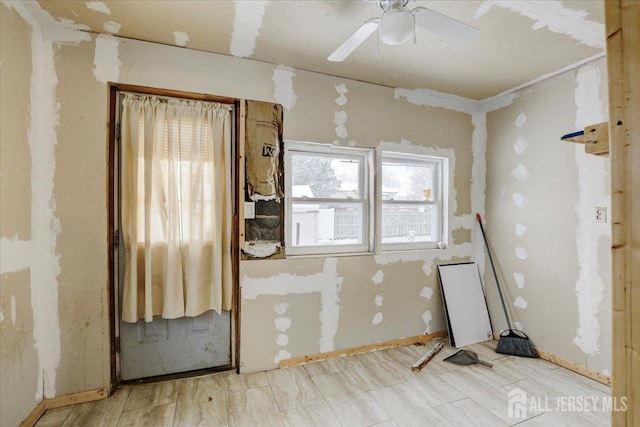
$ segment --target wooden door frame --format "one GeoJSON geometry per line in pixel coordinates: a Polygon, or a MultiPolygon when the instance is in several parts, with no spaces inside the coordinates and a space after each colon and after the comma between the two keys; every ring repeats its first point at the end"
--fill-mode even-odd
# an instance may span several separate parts
{"type": "Polygon", "coordinates": [[[640,80],[640,0],[606,0],[605,5],[610,116],[609,123],[610,133],[612,215],[612,394],[615,400],[626,399],[627,411],[622,412],[611,411],[612,426],[640,426],[640,80]]]}
{"type": "MultiPolygon", "coordinates": [[[[109,394],[113,393],[119,383],[116,362],[116,321],[118,317],[116,311],[116,282],[114,236],[115,238],[115,204],[116,190],[115,186],[116,148],[117,94],[122,91],[135,92],[151,95],[229,104],[235,106],[235,136],[232,142],[232,167],[234,168],[232,176],[232,238],[231,247],[233,283],[232,288],[231,339],[231,368],[239,370],[240,326],[239,267],[240,254],[239,245],[239,225],[240,205],[238,197],[238,187],[240,189],[239,172],[241,165],[239,157],[240,137],[244,122],[240,113],[241,100],[233,98],[206,94],[108,82],[108,117],[107,124],[108,130],[107,153],[107,202],[108,216],[107,232],[108,274],[109,312],[110,374],[109,394]]],[[[178,376],[179,374],[162,377],[178,376]]]]}

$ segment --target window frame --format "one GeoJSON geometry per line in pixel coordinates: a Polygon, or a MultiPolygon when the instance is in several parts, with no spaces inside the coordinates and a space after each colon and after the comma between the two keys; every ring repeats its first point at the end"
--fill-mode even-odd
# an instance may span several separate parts
{"type": "Polygon", "coordinates": [[[412,250],[418,250],[441,249],[446,247],[448,195],[448,158],[429,155],[408,153],[389,150],[381,150],[379,155],[380,161],[379,168],[378,217],[378,233],[377,240],[382,252],[390,252],[412,250]],[[384,243],[382,234],[383,226],[383,211],[384,205],[431,205],[436,207],[437,211],[435,240],[426,242],[400,242],[384,243]],[[382,171],[383,163],[391,163],[425,165],[431,164],[436,166],[433,181],[433,201],[401,200],[382,200],[382,184],[383,180],[382,171]]]}
{"type": "Polygon", "coordinates": [[[285,173],[285,250],[287,256],[302,256],[325,255],[338,256],[342,255],[369,254],[373,252],[374,241],[373,236],[374,223],[373,166],[373,149],[335,146],[328,144],[309,142],[285,141],[284,165],[285,173]],[[362,244],[329,245],[293,246],[293,232],[292,228],[293,208],[294,203],[303,204],[335,203],[342,204],[360,204],[362,208],[362,221],[361,225],[362,239],[362,244]],[[359,199],[339,198],[309,198],[292,196],[292,156],[296,154],[304,154],[329,157],[330,158],[348,158],[357,159],[361,165],[358,180],[361,193],[359,199]]]}

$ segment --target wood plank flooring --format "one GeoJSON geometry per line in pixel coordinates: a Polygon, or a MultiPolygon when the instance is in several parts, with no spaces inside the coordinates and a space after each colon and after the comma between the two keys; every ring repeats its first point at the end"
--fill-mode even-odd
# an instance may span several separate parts
{"type": "Polygon", "coordinates": [[[442,360],[458,350],[447,346],[418,374],[409,369],[432,345],[402,347],[272,371],[241,375],[231,372],[161,383],[121,387],[108,399],[47,411],[37,423],[36,427],[71,426],[145,426],[162,427],[229,426],[237,427],[278,426],[378,426],[382,427],[403,426],[610,426],[610,413],[603,410],[602,403],[589,411],[569,411],[556,407],[562,399],[579,399],[587,397],[601,402],[610,397],[610,388],[543,360],[501,355],[494,352],[495,341],[469,346],[480,358],[495,364],[492,369],[481,366],[458,366],[442,360]],[[509,417],[508,407],[509,395],[516,388],[527,395],[526,411],[521,418],[509,417]]]}

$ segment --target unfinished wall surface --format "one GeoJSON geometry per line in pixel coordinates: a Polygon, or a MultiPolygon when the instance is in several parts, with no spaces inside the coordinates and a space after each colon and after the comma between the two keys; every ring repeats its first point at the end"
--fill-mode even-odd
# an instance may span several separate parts
{"type": "MultiPolygon", "coordinates": [[[[601,59],[542,82],[521,92],[510,106],[486,114],[488,122],[486,215],[487,229],[512,314],[518,328],[522,328],[540,349],[605,375],[610,375],[611,365],[611,228],[609,222],[597,223],[595,217],[595,207],[606,207],[610,213],[610,195],[609,158],[585,154],[583,145],[559,141],[562,135],[608,119],[606,61],[601,59]]],[[[494,329],[504,329],[505,323],[492,279],[486,275],[494,329]]]]}
{"type": "Polygon", "coordinates": [[[18,425],[43,397],[38,395],[38,356],[34,345],[30,263],[31,229],[31,157],[28,136],[30,121],[30,80],[32,72],[30,27],[16,11],[0,5],[0,141],[0,277],[0,376],[2,380],[0,386],[0,425],[7,426],[18,425]]]}

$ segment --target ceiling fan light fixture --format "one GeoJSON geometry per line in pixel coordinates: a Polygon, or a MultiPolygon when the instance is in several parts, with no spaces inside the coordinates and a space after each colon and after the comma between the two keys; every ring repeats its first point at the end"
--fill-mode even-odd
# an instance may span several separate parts
{"type": "Polygon", "coordinates": [[[381,18],[378,28],[379,39],[385,44],[390,45],[399,45],[413,38],[415,26],[414,16],[410,12],[405,9],[388,10],[381,18]]]}

